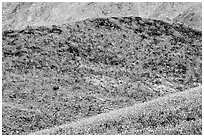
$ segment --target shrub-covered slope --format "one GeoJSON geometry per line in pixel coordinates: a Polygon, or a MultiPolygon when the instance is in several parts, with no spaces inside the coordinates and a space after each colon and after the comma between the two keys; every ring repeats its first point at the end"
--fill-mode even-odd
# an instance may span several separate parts
{"type": "Polygon", "coordinates": [[[160,134],[180,135],[184,134],[188,135],[197,134],[202,134],[202,86],[195,88],[182,92],[163,97],[150,101],[140,104],[118,110],[112,111],[108,113],[104,114],[100,114],[96,116],[73,123],[65,125],[58,126],[54,128],[43,130],[32,134],[39,135],[43,135],[47,134],[51,135],[56,134],[114,134],[160,134]]]}
{"type": "Polygon", "coordinates": [[[181,25],[172,25],[158,20],[144,19],[137,17],[125,17],[121,18],[114,17],[108,18],[87,19],[83,21],[77,22],[73,25],[52,26],[52,28],[42,27],[33,28],[29,27],[23,30],[8,30],[3,32],[2,62],[3,70],[3,83],[2,87],[3,91],[3,134],[21,134],[39,130],[69,122],[76,121],[80,119],[107,112],[111,110],[130,106],[136,103],[145,102],[161,96],[197,86],[201,83],[202,52],[202,36],[201,32],[186,27],[181,25]]]}

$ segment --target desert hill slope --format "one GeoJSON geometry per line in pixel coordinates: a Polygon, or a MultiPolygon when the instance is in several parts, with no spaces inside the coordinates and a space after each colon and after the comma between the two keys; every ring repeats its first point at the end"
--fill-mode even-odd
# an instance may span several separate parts
{"type": "MultiPolygon", "coordinates": [[[[181,24],[171,24],[160,20],[148,19],[132,16],[126,17],[113,17],[88,19],[76,22],[72,24],[54,25],[50,27],[42,26],[32,26],[16,30],[3,30],[2,53],[2,64],[3,70],[2,81],[2,95],[3,99],[2,116],[2,130],[3,134],[27,134],[50,128],[68,123],[79,121],[84,118],[88,118],[96,115],[131,106],[135,104],[142,103],[167,95],[172,94],[196,87],[202,83],[202,32],[188,27],[181,24]]],[[[198,123],[194,122],[190,124],[198,124],[200,120],[198,118],[198,123]]]]}
{"type": "Polygon", "coordinates": [[[162,20],[167,22],[176,23],[180,22],[190,26],[190,27],[195,28],[201,30],[202,26],[202,4],[200,3],[185,2],[181,3],[177,2],[167,2],[169,3],[161,2],[141,2],[131,3],[133,2],[128,3],[122,2],[124,3],[97,3],[93,2],[89,3],[45,3],[41,2],[35,3],[30,2],[26,3],[20,2],[22,3],[17,3],[12,2],[12,3],[7,2],[3,4],[3,29],[21,29],[27,26],[44,26],[59,25],[65,23],[70,23],[89,18],[108,17],[117,16],[115,17],[132,16],[139,16],[145,18],[149,18],[162,20]]]}
{"type": "Polygon", "coordinates": [[[193,134],[192,130],[196,132],[194,134],[202,134],[202,127],[201,123],[202,115],[202,88],[201,86],[189,90],[174,94],[158,98],[157,99],[140,104],[118,110],[112,111],[108,113],[102,114],[82,120],[74,123],[58,126],[54,128],[48,129],[33,133],[35,135],[43,135],[48,134],[46,135],[61,134],[132,134],[130,133],[139,134],[193,134]],[[175,129],[171,131],[167,128],[175,128],[175,129]],[[200,124],[196,124],[197,121],[200,124]],[[179,130],[176,128],[180,128],[179,130]]]}

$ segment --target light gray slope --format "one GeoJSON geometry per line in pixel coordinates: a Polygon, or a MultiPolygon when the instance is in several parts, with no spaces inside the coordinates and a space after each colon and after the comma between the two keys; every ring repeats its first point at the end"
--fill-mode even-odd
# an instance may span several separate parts
{"type": "Polygon", "coordinates": [[[188,23],[191,18],[186,19],[186,15],[184,20],[182,15],[187,13],[185,12],[191,9],[191,13],[192,18],[195,18],[192,24],[194,24],[193,27],[197,25],[203,25],[201,20],[202,16],[201,12],[202,8],[201,3],[197,3],[183,2],[185,3],[173,2],[166,3],[162,2],[134,2],[136,3],[130,2],[131,3],[126,2],[120,3],[121,2],[110,3],[112,2],[100,3],[101,2],[95,3],[92,2],[88,3],[79,2],[77,3],[45,3],[41,2],[27,3],[12,3],[8,2],[3,4],[3,10],[2,14],[3,16],[2,20],[3,24],[3,30],[8,29],[20,29],[24,28],[29,25],[30,26],[42,26],[42,25],[46,26],[57,25],[67,23],[72,23],[76,21],[83,20],[87,18],[107,17],[118,16],[138,16],[146,18],[150,18],[163,20],[169,22],[177,22],[188,23]]]}
{"type": "MultiPolygon", "coordinates": [[[[156,113],[162,110],[163,111],[170,111],[174,112],[178,109],[182,108],[183,107],[190,107],[193,105],[197,106],[202,105],[202,87],[200,86],[183,92],[172,94],[168,96],[163,97],[147,102],[141,104],[137,104],[131,107],[129,107],[113,111],[108,113],[102,114],[85,119],[69,124],[60,125],[50,129],[47,129],[33,133],[31,133],[35,135],[50,134],[96,134],[94,132],[101,128],[102,130],[103,128],[102,134],[106,132],[106,129],[103,129],[105,123],[106,127],[108,122],[109,124],[114,121],[121,121],[121,119],[125,119],[126,122],[130,121],[134,123],[134,120],[137,121],[137,118],[141,116],[142,115],[154,115],[150,113],[153,113],[158,114],[156,113]]],[[[138,127],[134,124],[135,128],[135,130],[139,129],[139,124],[138,127]]],[[[131,122],[130,125],[131,127],[131,122]]]]}

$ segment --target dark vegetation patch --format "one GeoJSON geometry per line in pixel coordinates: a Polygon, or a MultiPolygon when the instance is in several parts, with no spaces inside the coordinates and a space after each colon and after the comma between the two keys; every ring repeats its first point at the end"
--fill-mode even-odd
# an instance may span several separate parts
{"type": "MultiPolygon", "coordinates": [[[[20,110],[4,111],[3,120],[3,134],[20,134],[41,129],[50,126],[62,124],[101,113],[104,113],[110,110],[132,105],[138,102],[144,102],[163,95],[159,90],[154,89],[152,85],[161,85],[159,81],[172,83],[169,87],[173,89],[177,92],[186,89],[194,87],[202,82],[202,33],[182,25],[172,24],[157,20],[143,19],[139,17],[124,17],[118,18],[114,17],[109,19],[101,18],[91,20],[89,19],[75,23],[75,25],[69,25],[53,26],[49,28],[41,26],[36,28],[32,27],[28,27],[23,30],[7,30],[3,32],[2,37],[3,41],[2,48],[3,83],[2,87],[3,91],[3,101],[22,104],[26,104],[30,103],[34,109],[41,109],[40,117],[36,114],[23,114],[23,119],[29,123],[22,126],[23,120],[17,121],[9,117],[19,116],[22,114],[13,112],[20,110]],[[32,121],[40,122],[41,126],[34,126],[32,121]],[[41,123],[42,118],[45,122],[41,123]],[[10,123],[9,127],[6,123],[10,123]]],[[[168,90],[165,94],[169,94],[168,90]]]]}

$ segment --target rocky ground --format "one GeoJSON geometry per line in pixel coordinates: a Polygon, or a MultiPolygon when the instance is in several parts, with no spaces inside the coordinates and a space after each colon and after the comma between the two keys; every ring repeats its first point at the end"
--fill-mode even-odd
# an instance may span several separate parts
{"type": "Polygon", "coordinates": [[[36,132],[30,134],[33,135],[93,135],[153,135],[201,135],[202,133],[202,87],[201,86],[194,88],[181,92],[160,97],[144,103],[134,105],[130,107],[127,107],[107,113],[100,114],[89,118],[79,120],[79,121],[68,124],[65,124],[48,129],[43,130],[36,132]]]}
{"type": "Polygon", "coordinates": [[[50,27],[52,25],[59,25],[65,23],[71,23],[89,18],[108,17],[138,16],[144,18],[148,18],[160,20],[171,23],[176,23],[180,22],[186,25],[199,30],[202,30],[202,3],[198,2],[128,2],[89,2],[85,3],[81,2],[66,3],[54,2],[56,3],[50,2],[29,2],[25,3],[21,2],[6,2],[1,4],[3,8],[2,12],[3,18],[2,17],[3,23],[3,29],[22,29],[28,26],[46,26],[50,27]]]}
{"type": "Polygon", "coordinates": [[[155,3],[150,4],[146,3],[118,3],[105,3],[101,4],[97,3],[66,3],[63,7],[62,3],[53,4],[37,3],[3,3],[3,21],[2,44],[2,130],[3,135],[14,134],[27,134],[67,123],[71,123],[76,121],[123,108],[142,103],[167,95],[173,94],[188,89],[196,87],[202,84],[202,32],[197,28],[201,28],[200,22],[199,3],[177,3],[175,4],[155,3]],[[61,20],[65,10],[77,9],[76,4],[85,12],[87,16],[78,20],[77,15],[83,15],[81,11],[69,13],[70,20],[61,20]],[[173,12],[169,22],[164,22],[163,15],[158,12],[163,10],[163,13],[170,14],[162,8],[169,7],[169,12],[180,5],[182,10],[173,12]],[[95,10],[97,14],[90,16],[87,14],[89,10],[93,12],[95,10]],[[121,10],[115,17],[117,10],[109,11],[114,7],[121,10]],[[137,17],[144,13],[145,18],[137,17]],[[153,8],[155,13],[149,15],[153,8]],[[142,10],[147,12],[137,13],[142,10]],[[130,13],[135,14],[130,17],[130,13]],[[152,19],[147,19],[150,15],[152,19]],[[135,6],[139,8],[132,8],[135,6]],[[103,14],[107,16],[100,16],[103,14]]]}
{"type": "Polygon", "coordinates": [[[112,18],[99,18],[91,20],[89,19],[77,22],[73,25],[52,26],[51,28],[45,27],[30,27],[20,30],[8,30],[3,32],[3,45],[2,49],[3,53],[2,61],[3,69],[3,134],[23,134],[28,132],[35,131],[77,120],[124,107],[143,102],[168,94],[198,86],[201,82],[201,61],[202,55],[201,32],[181,25],[172,25],[162,21],[147,19],[143,19],[139,17],[124,17],[118,18],[114,17],[112,18]]]}

